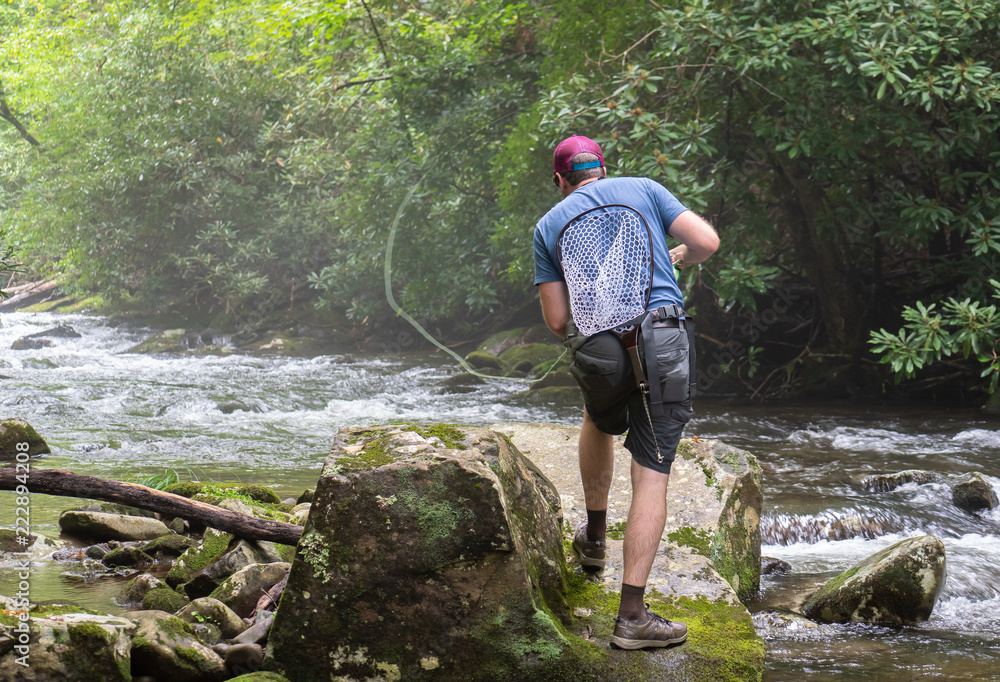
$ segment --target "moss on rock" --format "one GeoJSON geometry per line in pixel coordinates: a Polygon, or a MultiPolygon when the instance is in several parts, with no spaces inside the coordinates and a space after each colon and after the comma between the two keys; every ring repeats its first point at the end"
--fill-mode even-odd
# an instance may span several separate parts
{"type": "Polygon", "coordinates": [[[189,603],[189,599],[176,591],[167,587],[160,587],[148,591],[142,598],[142,607],[146,610],[157,610],[172,613],[179,610],[189,603]]]}
{"type": "Polygon", "coordinates": [[[25,453],[29,456],[51,453],[49,446],[33,427],[25,420],[18,418],[0,420],[0,461],[7,460],[14,460],[19,453],[25,453]],[[27,443],[27,450],[22,450],[18,446],[23,443],[27,443]]]}

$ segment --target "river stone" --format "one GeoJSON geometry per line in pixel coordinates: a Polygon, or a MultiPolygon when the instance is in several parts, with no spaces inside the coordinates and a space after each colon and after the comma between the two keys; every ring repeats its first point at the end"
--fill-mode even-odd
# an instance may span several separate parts
{"type": "Polygon", "coordinates": [[[231,609],[242,618],[248,617],[252,614],[260,597],[285,577],[292,564],[284,562],[256,564],[249,565],[234,573],[225,580],[210,596],[220,601],[231,609]]]}
{"type": "Polygon", "coordinates": [[[247,629],[247,624],[234,611],[217,599],[210,597],[203,597],[194,600],[176,612],[176,616],[190,623],[201,622],[209,622],[218,627],[221,637],[227,640],[235,637],[247,629]]]}
{"type": "Polygon", "coordinates": [[[919,485],[938,482],[943,478],[939,473],[923,470],[905,470],[896,473],[868,475],[861,480],[862,487],[872,492],[887,492],[909,483],[915,483],[919,485]]]}
{"type": "Polygon", "coordinates": [[[81,334],[71,327],[67,325],[60,324],[54,327],[22,337],[28,339],[52,337],[53,338],[81,338],[81,334]]]}
{"type": "Polygon", "coordinates": [[[258,671],[261,667],[263,660],[263,648],[257,643],[240,643],[232,646],[227,649],[224,660],[227,671],[232,675],[240,675],[258,671]]]}
{"type": "Polygon", "coordinates": [[[27,455],[32,457],[41,454],[51,453],[50,448],[34,428],[25,420],[18,418],[0,420],[0,461],[16,459],[21,450],[18,450],[18,443],[28,443],[27,455]]]}
{"type": "Polygon", "coordinates": [[[791,573],[792,567],[787,561],[772,557],[762,557],[761,562],[761,575],[784,574],[791,573]]]}
{"type": "Polygon", "coordinates": [[[912,624],[929,618],[946,579],[946,563],[944,545],[938,538],[929,535],[905,539],[869,557],[830,581],[808,598],[803,606],[803,614],[815,620],[833,623],[859,622],[895,626],[912,624]]]}
{"type": "MultiPolygon", "coordinates": [[[[29,667],[24,667],[16,662],[17,651],[0,657],[0,680],[43,682],[128,682],[133,679],[130,674],[129,649],[136,626],[130,619],[109,615],[82,613],[63,613],[29,618],[30,636],[29,667]]],[[[13,627],[0,621],[0,638],[9,637],[18,641],[13,627]]]]}
{"type": "Polygon", "coordinates": [[[150,590],[143,596],[141,604],[143,609],[149,611],[162,611],[170,613],[174,613],[189,603],[189,599],[182,594],[165,586],[155,588],[150,590]]]}
{"type": "Polygon", "coordinates": [[[952,498],[953,503],[959,508],[969,512],[974,512],[986,509],[992,509],[998,506],[998,497],[990,483],[978,472],[972,472],[953,478],[951,482],[952,498]]]}
{"type": "Polygon", "coordinates": [[[132,644],[131,655],[131,671],[134,676],[148,675],[158,680],[169,680],[173,682],[211,682],[224,680],[227,676],[222,658],[199,640],[192,626],[183,620],[163,611],[150,610],[127,613],[127,617],[138,625],[132,644]]]}
{"type": "Polygon", "coordinates": [[[184,587],[186,593],[193,598],[207,596],[215,590],[229,577],[250,565],[275,563],[283,560],[281,555],[273,543],[265,541],[241,540],[235,542],[229,550],[191,577],[184,587]]]}
{"type": "Polygon", "coordinates": [[[151,564],[154,558],[145,553],[137,545],[127,545],[111,549],[101,558],[101,562],[105,565],[110,567],[127,566],[143,566],[151,564]]]}
{"type": "Polygon", "coordinates": [[[63,533],[75,537],[99,541],[114,540],[126,541],[149,540],[171,532],[161,521],[152,518],[99,512],[69,510],[60,515],[59,524],[63,533]]]}
{"type": "Polygon", "coordinates": [[[154,539],[142,545],[140,548],[145,553],[158,558],[171,558],[180,556],[187,550],[198,545],[196,541],[186,536],[173,533],[154,538],[154,539]]]}
{"type": "Polygon", "coordinates": [[[326,462],[269,639],[265,667],[295,679],[468,679],[471,670],[482,680],[549,679],[555,670],[574,679],[583,672],[582,638],[567,639],[558,620],[569,617],[564,600],[562,535],[549,499],[559,499],[549,483],[503,436],[484,429],[457,429],[447,438],[455,447],[445,447],[440,438],[425,438],[406,427],[342,429],[326,462]]]}
{"type": "MultiPolygon", "coordinates": [[[[167,583],[173,587],[187,582],[198,572],[225,553],[233,536],[227,533],[211,528],[206,528],[201,544],[187,550],[175,561],[166,577],[167,583]]],[[[204,596],[202,595],[188,595],[192,596],[204,596]]]]}
{"type": "Polygon", "coordinates": [[[48,339],[32,338],[23,337],[15,340],[11,346],[11,350],[32,350],[50,347],[54,346],[54,342],[48,339]]]}
{"type": "Polygon", "coordinates": [[[136,604],[141,603],[145,594],[154,589],[167,587],[166,583],[160,579],[150,574],[141,573],[131,579],[116,597],[115,601],[121,605],[136,604]]]}

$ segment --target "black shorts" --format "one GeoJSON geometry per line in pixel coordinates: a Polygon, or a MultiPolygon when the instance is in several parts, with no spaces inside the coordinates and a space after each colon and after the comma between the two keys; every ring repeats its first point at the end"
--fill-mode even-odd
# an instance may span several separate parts
{"type": "Polygon", "coordinates": [[[691,340],[686,329],[656,328],[653,333],[657,343],[659,378],[664,399],[661,410],[649,409],[648,400],[638,388],[628,353],[617,336],[610,332],[602,332],[585,339],[571,339],[566,343],[574,350],[571,371],[580,386],[587,411],[599,430],[615,435],[628,431],[625,446],[639,465],[669,475],[683,429],[693,414],[689,384],[693,375],[692,356],[688,351],[691,340]]]}

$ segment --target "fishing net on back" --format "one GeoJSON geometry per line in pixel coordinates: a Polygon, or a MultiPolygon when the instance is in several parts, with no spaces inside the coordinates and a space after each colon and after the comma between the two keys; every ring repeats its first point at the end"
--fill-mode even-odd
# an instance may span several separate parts
{"type": "Polygon", "coordinates": [[[558,239],[559,256],[570,297],[573,320],[582,334],[589,336],[605,330],[617,328],[645,312],[650,295],[652,264],[649,228],[641,214],[633,208],[623,205],[607,205],[591,209],[577,216],[564,227],[558,239]]]}

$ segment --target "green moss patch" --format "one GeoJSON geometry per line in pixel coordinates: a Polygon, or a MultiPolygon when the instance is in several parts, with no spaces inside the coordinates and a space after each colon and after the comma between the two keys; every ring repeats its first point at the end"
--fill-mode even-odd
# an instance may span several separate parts
{"type": "Polygon", "coordinates": [[[692,527],[686,526],[668,534],[667,539],[674,544],[691,548],[698,554],[708,557],[710,553],[710,549],[712,536],[709,532],[701,530],[696,530],[692,527]]]}

